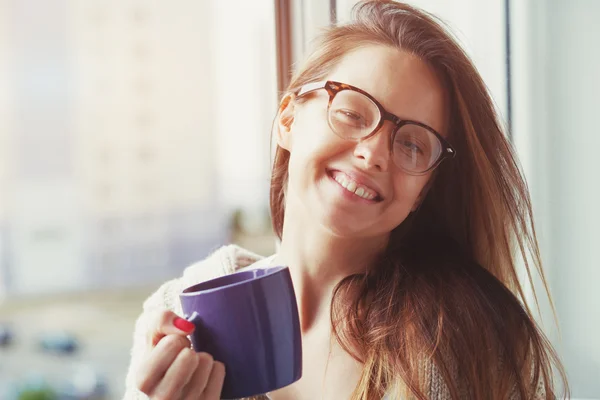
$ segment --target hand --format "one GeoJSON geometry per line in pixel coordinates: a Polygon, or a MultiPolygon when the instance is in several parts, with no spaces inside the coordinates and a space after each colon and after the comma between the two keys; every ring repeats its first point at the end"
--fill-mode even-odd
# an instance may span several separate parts
{"type": "Polygon", "coordinates": [[[225,367],[221,362],[215,361],[210,354],[201,352],[197,353],[191,348],[191,344],[187,337],[195,328],[193,324],[179,317],[171,311],[163,311],[157,315],[147,337],[148,348],[144,356],[144,360],[137,371],[137,388],[154,400],[219,400],[225,375],[225,367]]]}

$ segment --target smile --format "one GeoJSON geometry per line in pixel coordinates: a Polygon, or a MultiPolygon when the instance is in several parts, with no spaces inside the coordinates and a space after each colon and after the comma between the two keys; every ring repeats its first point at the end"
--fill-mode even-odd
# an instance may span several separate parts
{"type": "Polygon", "coordinates": [[[376,201],[380,199],[381,197],[375,190],[363,184],[360,184],[355,181],[349,176],[340,171],[331,171],[331,175],[334,180],[347,191],[357,196],[367,200],[376,201]]]}

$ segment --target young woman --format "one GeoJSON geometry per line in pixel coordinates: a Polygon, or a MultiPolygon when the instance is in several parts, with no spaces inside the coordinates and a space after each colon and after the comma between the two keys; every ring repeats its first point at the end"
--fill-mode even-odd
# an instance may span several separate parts
{"type": "Polygon", "coordinates": [[[326,30],[305,63],[299,67],[281,101],[274,125],[277,147],[271,181],[271,216],[282,245],[276,255],[263,259],[233,245],[223,248],[201,263],[189,267],[182,278],[167,283],[147,301],[137,323],[126,398],[181,399],[218,399],[225,369],[208,354],[194,353],[186,336],[194,328],[179,317],[178,294],[185,286],[251,265],[289,265],[300,311],[303,346],[303,376],[298,382],[264,396],[276,400],[416,398],[421,399],[554,399],[556,395],[552,377],[552,365],[558,369],[568,394],[564,371],[552,348],[535,323],[524,301],[517,271],[518,258],[530,255],[543,278],[528,192],[511,147],[503,133],[487,89],[471,61],[433,16],[392,0],[359,3],[352,22],[326,30]]]}

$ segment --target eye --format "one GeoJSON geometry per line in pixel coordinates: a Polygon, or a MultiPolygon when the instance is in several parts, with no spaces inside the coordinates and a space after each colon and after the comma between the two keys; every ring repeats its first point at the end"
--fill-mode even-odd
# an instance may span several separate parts
{"type": "Polygon", "coordinates": [[[424,154],[423,150],[417,142],[408,138],[398,138],[400,139],[396,141],[397,144],[401,146],[402,150],[405,152],[411,153],[415,152],[419,154],[424,154]]]}
{"type": "Polygon", "coordinates": [[[350,109],[337,109],[336,112],[336,118],[342,122],[355,126],[361,127],[366,126],[366,121],[364,117],[359,113],[350,109]]]}
{"type": "Polygon", "coordinates": [[[361,116],[354,112],[350,110],[340,110],[340,112],[341,112],[349,118],[350,118],[354,120],[361,120],[362,118],[361,116]]]}

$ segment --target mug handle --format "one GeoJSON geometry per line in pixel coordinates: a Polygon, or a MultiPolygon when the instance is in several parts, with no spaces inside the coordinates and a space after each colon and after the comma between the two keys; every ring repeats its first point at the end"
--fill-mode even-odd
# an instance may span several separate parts
{"type": "Polygon", "coordinates": [[[198,325],[198,320],[200,319],[199,315],[195,310],[189,317],[186,313],[184,316],[185,319],[189,322],[193,323],[196,327],[197,329],[198,325]]]}

